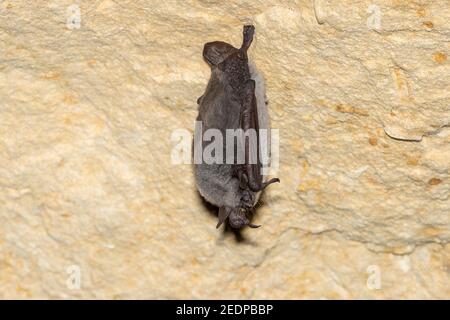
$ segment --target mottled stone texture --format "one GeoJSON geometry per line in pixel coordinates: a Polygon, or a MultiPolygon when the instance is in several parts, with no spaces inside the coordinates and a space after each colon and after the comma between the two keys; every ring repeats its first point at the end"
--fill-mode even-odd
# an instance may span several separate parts
{"type": "Polygon", "coordinates": [[[450,298],[450,175],[450,6],[448,0],[299,1],[142,1],[7,1],[0,1],[0,298],[446,298],[450,298]],[[280,184],[269,187],[253,222],[264,225],[261,229],[244,229],[240,237],[216,228],[215,211],[205,205],[195,191],[191,165],[171,165],[172,131],[183,127],[192,131],[197,111],[196,100],[203,92],[210,72],[201,55],[204,42],[223,39],[239,46],[243,23],[254,23],[257,35],[249,55],[265,76],[272,126],[280,129],[280,184]],[[81,28],[66,26],[71,4],[80,4],[81,28]],[[73,283],[78,270],[81,275],[80,289],[73,283]]]}

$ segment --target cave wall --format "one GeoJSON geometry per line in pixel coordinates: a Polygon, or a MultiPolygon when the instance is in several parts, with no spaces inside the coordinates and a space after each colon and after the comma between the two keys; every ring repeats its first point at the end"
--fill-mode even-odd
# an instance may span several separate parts
{"type": "Polygon", "coordinates": [[[0,236],[0,298],[116,298],[450,298],[450,181],[449,177],[450,157],[450,6],[447,0],[307,1],[130,1],[4,1],[0,2],[0,236]],[[184,129],[192,133],[197,110],[196,100],[204,91],[210,72],[202,57],[203,43],[219,39],[240,46],[243,23],[254,23],[257,36],[248,53],[265,77],[272,127],[280,130],[278,184],[267,188],[253,222],[263,226],[256,230],[244,229],[240,235],[217,229],[215,212],[203,203],[195,188],[191,165],[175,165],[170,159],[175,143],[171,138],[174,131],[184,129]]]}

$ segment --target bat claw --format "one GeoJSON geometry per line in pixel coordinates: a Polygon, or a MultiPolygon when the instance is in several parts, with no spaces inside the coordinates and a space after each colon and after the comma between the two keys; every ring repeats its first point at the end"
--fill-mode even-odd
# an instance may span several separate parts
{"type": "Polygon", "coordinates": [[[250,223],[248,223],[248,226],[251,228],[257,228],[261,227],[261,225],[257,225],[250,223]]]}

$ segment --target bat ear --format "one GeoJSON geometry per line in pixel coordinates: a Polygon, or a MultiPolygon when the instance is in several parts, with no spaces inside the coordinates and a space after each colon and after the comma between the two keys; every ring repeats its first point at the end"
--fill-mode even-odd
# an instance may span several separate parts
{"type": "Polygon", "coordinates": [[[219,228],[226,219],[227,219],[231,212],[231,208],[230,208],[223,206],[219,208],[218,218],[219,220],[217,225],[216,228],[219,228]]]}
{"type": "Polygon", "coordinates": [[[228,55],[237,49],[227,43],[220,41],[215,41],[213,42],[209,42],[204,45],[203,54],[204,59],[207,61],[210,66],[216,66],[227,58],[228,55]]]}

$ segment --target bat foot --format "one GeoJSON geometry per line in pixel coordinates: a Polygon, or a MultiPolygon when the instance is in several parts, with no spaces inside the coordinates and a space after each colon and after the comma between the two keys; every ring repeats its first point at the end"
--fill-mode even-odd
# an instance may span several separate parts
{"type": "Polygon", "coordinates": [[[243,42],[241,48],[241,50],[247,51],[247,50],[250,46],[253,40],[254,33],[255,31],[255,27],[252,25],[245,25],[243,28],[243,42]]]}

